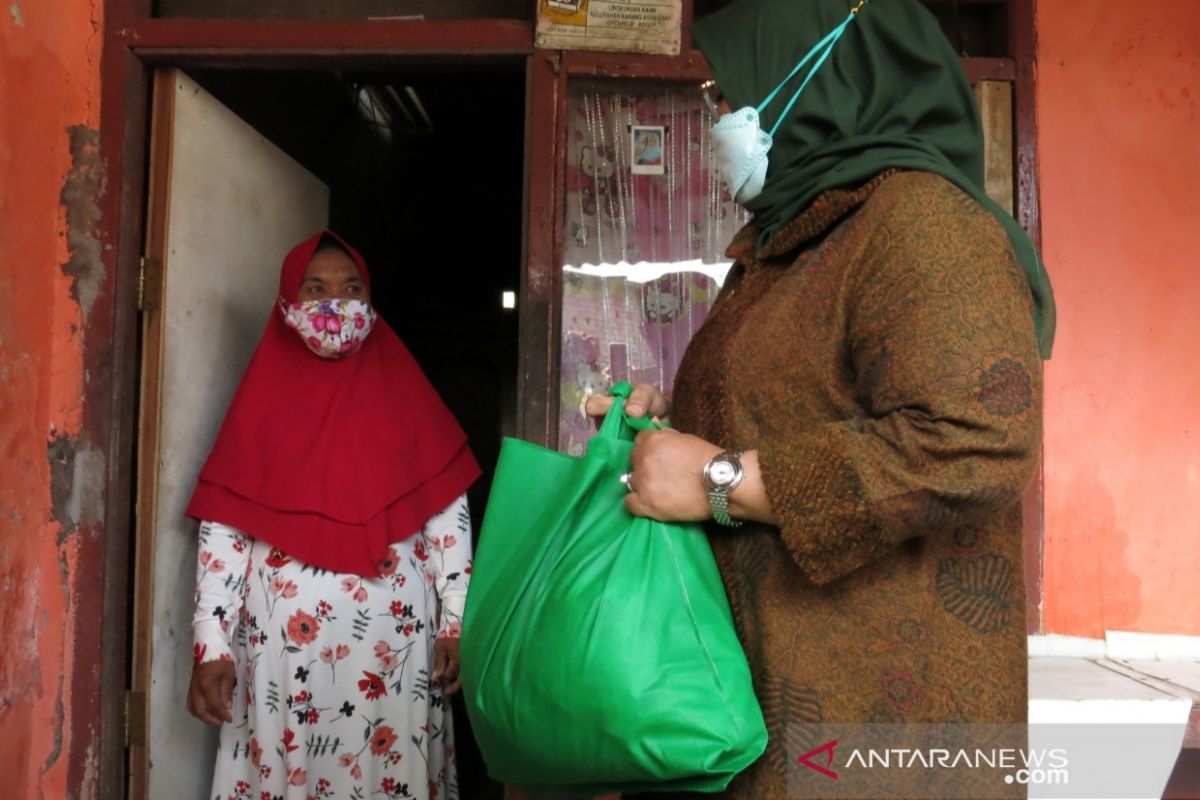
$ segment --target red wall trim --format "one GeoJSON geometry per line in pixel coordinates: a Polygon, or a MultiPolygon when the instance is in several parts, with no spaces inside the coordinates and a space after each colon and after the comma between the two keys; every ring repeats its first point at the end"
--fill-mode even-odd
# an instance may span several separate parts
{"type": "Polygon", "coordinates": [[[602,53],[589,51],[564,51],[563,56],[563,65],[571,77],[591,76],[600,77],[672,80],[694,80],[699,83],[711,76],[710,69],[702,53],[694,49],[677,56],[602,53]]]}
{"type": "MultiPolygon", "coordinates": [[[[563,65],[571,77],[591,76],[598,77],[670,80],[693,80],[700,82],[711,77],[710,68],[701,52],[693,50],[677,57],[629,54],[623,55],[585,51],[567,51],[563,53],[563,65]]],[[[960,61],[972,84],[981,80],[1014,81],[1017,76],[1016,61],[1006,58],[964,58],[960,61]]]]}
{"type": "MultiPolygon", "coordinates": [[[[78,609],[72,716],[72,746],[69,752],[69,786],[77,790],[92,783],[99,769],[98,798],[122,798],[125,784],[124,715],[127,673],[129,584],[128,574],[134,442],[136,434],[135,395],[137,309],[136,305],[138,259],[141,249],[142,178],[145,140],[146,74],[142,64],[110,33],[102,46],[100,148],[108,179],[101,205],[100,239],[105,278],[84,330],[85,387],[83,405],[83,434],[105,453],[104,523],[83,537],[78,565],[79,585],[72,604],[78,609]],[[85,743],[98,743],[98,765],[88,761],[97,757],[85,743]]],[[[106,9],[108,32],[121,23],[123,8],[113,2],[106,9]]]]}
{"type": "Polygon", "coordinates": [[[510,20],[339,21],[300,20],[234,20],[138,19],[115,29],[117,39],[140,54],[156,53],[160,55],[201,50],[218,51],[229,57],[243,53],[267,54],[301,51],[311,54],[343,54],[359,52],[402,52],[406,54],[528,53],[532,51],[532,28],[529,22],[510,20]]]}
{"type": "MultiPolygon", "coordinates": [[[[1015,212],[1017,219],[1040,250],[1041,240],[1038,170],[1036,84],[1037,37],[1035,0],[1010,0],[1010,33],[1016,69],[1014,92],[1014,141],[1016,149],[1015,192],[1015,212]]],[[[1037,472],[1024,497],[1025,580],[1027,593],[1027,628],[1029,633],[1040,633],[1045,629],[1042,611],[1044,562],[1044,464],[1040,464],[1037,472]]]]}
{"type": "Polygon", "coordinates": [[[1012,59],[1002,58],[962,58],[961,62],[971,83],[974,84],[982,80],[999,81],[1013,81],[1016,75],[1016,65],[1012,59]]]}
{"type": "Polygon", "coordinates": [[[1016,209],[1018,221],[1040,247],[1040,206],[1038,192],[1036,88],[1036,57],[1037,43],[1034,0],[1011,0],[1011,34],[1015,58],[1015,115],[1017,154],[1017,195],[1016,209]]]}
{"type": "Polygon", "coordinates": [[[561,249],[557,220],[562,202],[563,139],[565,132],[566,73],[557,52],[537,52],[529,57],[527,67],[526,202],[526,256],[520,296],[520,372],[518,386],[519,423],[518,436],[554,448],[557,440],[559,351],[561,319],[561,249]]]}

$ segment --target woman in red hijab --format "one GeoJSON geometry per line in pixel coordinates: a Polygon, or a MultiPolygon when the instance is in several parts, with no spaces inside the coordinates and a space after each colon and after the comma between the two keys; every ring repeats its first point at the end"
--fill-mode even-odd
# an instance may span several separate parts
{"type": "Polygon", "coordinates": [[[384,796],[390,798],[457,798],[452,725],[445,696],[458,690],[458,640],[471,564],[470,523],[464,492],[480,473],[463,432],[398,337],[370,306],[370,276],[359,253],[327,230],[296,246],[283,263],[278,300],[201,473],[187,513],[201,522],[194,630],[195,664],[187,700],[190,713],[223,729],[211,795],[219,798],[384,796]]]}

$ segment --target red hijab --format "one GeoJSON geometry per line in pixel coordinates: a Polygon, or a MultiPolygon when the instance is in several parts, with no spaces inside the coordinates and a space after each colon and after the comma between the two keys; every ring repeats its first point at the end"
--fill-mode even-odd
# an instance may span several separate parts
{"type": "MultiPolygon", "coordinates": [[[[225,523],[274,546],[292,557],[319,568],[368,576],[379,575],[390,543],[409,537],[466,490],[481,472],[466,442],[466,436],[395,332],[380,317],[358,352],[339,361],[316,356],[287,324],[276,306],[230,406],[186,512],[189,517],[225,523]]],[[[279,298],[288,303],[296,302],[307,265],[325,236],[339,243],[355,262],[369,292],[369,273],[361,255],[330,231],[323,231],[292,249],[281,268],[279,298]]]]}

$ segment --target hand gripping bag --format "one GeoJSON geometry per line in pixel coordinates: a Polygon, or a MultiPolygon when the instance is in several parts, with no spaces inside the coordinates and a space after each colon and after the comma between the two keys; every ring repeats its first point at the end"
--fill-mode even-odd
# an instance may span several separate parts
{"type": "Polygon", "coordinates": [[[627,471],[634,428],[652,425],[648,420],[627,418],[622,409],[631,387],[623,382],[610,392],[618,397],[583,457],[576,458],[511,438],[504,441],[478,544],[464,618],[461,648],[461,673],[471,726],[491,776],[508,784],[595,794],[641,791],[719,791],[765,750],[767,735],[717,567],[702,526],[639,519],[626,512],[620,476],[627,471]]]}

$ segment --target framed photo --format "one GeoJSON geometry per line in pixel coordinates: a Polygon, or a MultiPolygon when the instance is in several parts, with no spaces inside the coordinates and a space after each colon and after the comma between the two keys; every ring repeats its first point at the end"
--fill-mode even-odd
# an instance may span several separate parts
{"type": "Polygon", "coordinates": [[[653,126],[633,125],[631,129],[631,173],[642,175],[665,175],[665,139],[666,131],[663,126],[653,126]]]}

